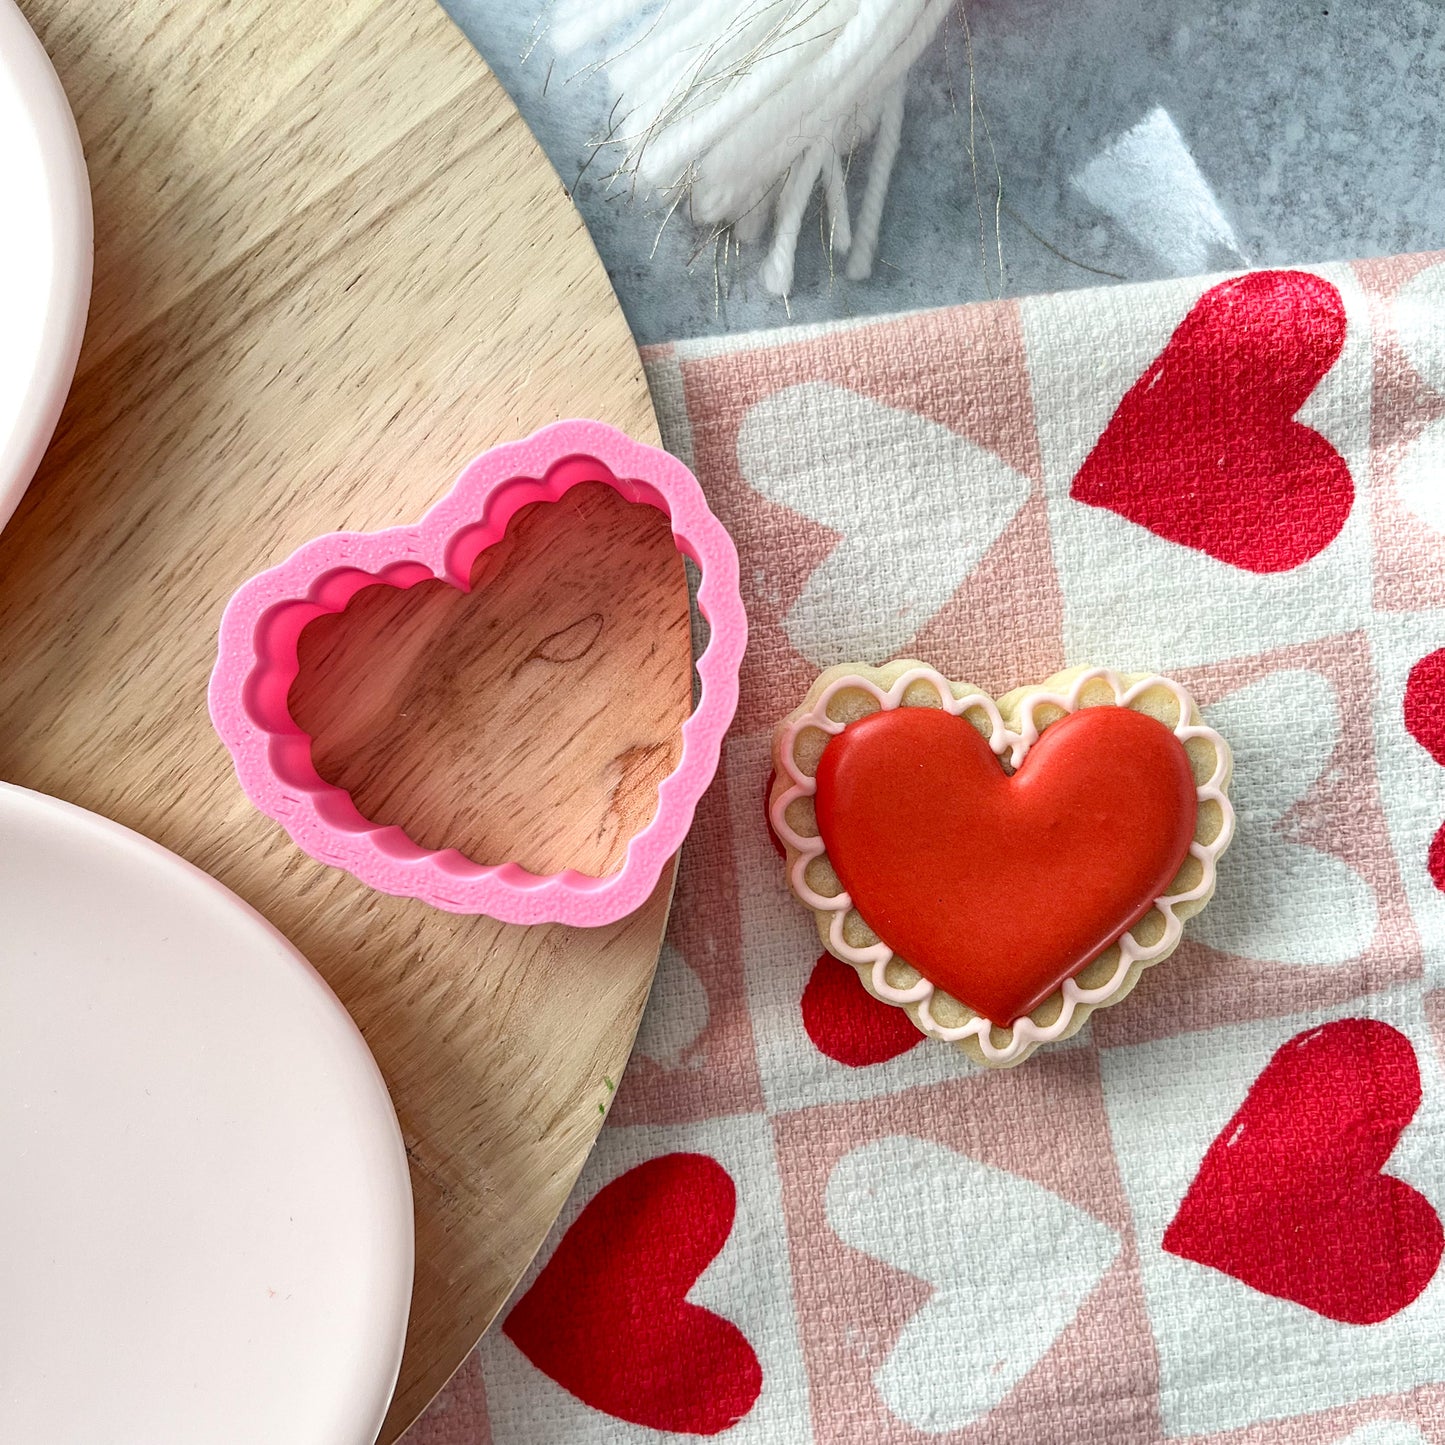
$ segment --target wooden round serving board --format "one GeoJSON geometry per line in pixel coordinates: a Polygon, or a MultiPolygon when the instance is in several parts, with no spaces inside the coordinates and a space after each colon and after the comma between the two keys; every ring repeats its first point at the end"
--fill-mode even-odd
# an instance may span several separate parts
{"type": "MultiPolygon", "coordinates": [[[[470,455],[565,415],[596,417],[655,443],[655,422],[634,344],[579,217],[507,97],[433,0],[22,0],[73,101],[92,174],[97,244],[94,308],[74,391],[42,471],[0,543],[0,777],[89,807],[149,835],[217,876],[285,932],[323,973],[359,1022],[390,1084],[413,1166],[418,1271],[406,1358],[383,1440],[393,1440],[465,1357],[536,1250],[587,1154],[625,1062],[661,943],[671,876],[637,915],[607,930],[516,929],[379,895],[307,858],[244,800],[205,711],[220,610],[237,584],[320,532],[410,522],[440,497],[470,455]]],[[[471,595],[440,587],[364,594],[343,620],[308,636],[293,704],[316,732],[318,764],[383,822],[546,869],[567,862],[605,871],[651,808],[691,702],[686,579],[661,515],[587,490],[521,517],[471,595]]]]}

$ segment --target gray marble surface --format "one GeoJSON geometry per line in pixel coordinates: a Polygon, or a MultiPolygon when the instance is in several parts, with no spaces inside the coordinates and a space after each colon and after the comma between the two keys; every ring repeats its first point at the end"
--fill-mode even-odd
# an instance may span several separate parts
{"type": "Polygon", "coordinates": [[[851,283],[829,265],[816,217],[804,230],[790,304],[766,294],[754,278],[761,246],[715,268],[713,248],[680,212],[668,222],[609,178],[606,151],[583,167],[612,105],[605,81],[577,58],[555,60],[545,32],[545,0],[447,0],[448,8],[494,68],[575,196],[641,343],[1141,279],[1249,264],[1298,263],[1445,247],[1445,0],[969,0],[976,95],[991,139],[977,146],[977,185],[969,154],[967,59],[958,15],[913,73],[900,156],[884,217],[877,268],[871,280],[851,283]],[[1144,133],[1120,147],[1117,140],[1143,123],[1144,133]],[[1001,180],[1002,212],[995,229],[995,195],[1001,180]]]}

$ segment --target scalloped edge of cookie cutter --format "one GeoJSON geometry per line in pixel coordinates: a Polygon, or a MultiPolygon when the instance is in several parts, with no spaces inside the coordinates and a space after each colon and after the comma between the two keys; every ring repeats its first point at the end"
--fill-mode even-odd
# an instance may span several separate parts
{"type": "Polygon", "coordinates": [[[521,440],[496,446],[466,465],[450,492],[414,526],[324,535],[300,547],[287,560],[247,581],[226,605],[209,693],[210,718],[232,756],[244,793],[314,859],[346,870],[371,887],[458,913],[482,913],[507,923],[600,926],[617,921],[645,903],[691,826],[696,806],[715,774],[723,739],[737,706],[739,669],[747,635],[736,548],[688,467],[664,451],[634,441],[604,422],[577,420],[554,423],[521,440]],[[404,589],[434,579],[469,592],[471,569],[480,554],[500,541],[517,510],[536,501],[553,501],[584,482],[603,482],[627,500],[652,506],[668,517],[676,548],[700,568],[697,607],[710,626],[709,643],[695,664],[701,694],[683,727],[679,764],[659,786],[657,811],[650,823],[630,839],[622,868],[601,878],[572,870],[539,876],[512,862],[482,865],[455,849],[425,850],[398,825],[379,825],[362,815],[347,791],[320,778],[312,759],[311,738],[291,717],[288,694],[299,669],[297,646],[304,627],[323,614],[341,612],[358,590],[379,583],[404,589]]]}

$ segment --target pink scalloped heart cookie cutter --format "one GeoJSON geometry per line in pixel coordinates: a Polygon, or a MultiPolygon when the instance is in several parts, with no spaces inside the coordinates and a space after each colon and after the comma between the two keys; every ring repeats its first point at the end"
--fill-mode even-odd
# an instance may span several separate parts
{"type": "Polygon", "coordinates": [[[630,914],[645,901],[690,828],[696,805],[716,772],[722,740],[737,706],[739,669],[747,634],[735,546],[687,466],[663,451],[635,442],[610,426],[594,421],[563,421],[480,455],[463,470],[454,487],[418,524],[370,533],[333,533],[308,542],[281,564],[246,581],[226,606],[209,694],[210,717],[234,760],[242,788],[257,808],[278,821],[306,853],[388,893],[418,898],[447,911],[485,914],[509,923],[602,926],[630,914]],[[601,878],[570,870],[540,877],[514,862],[480,864],[455,849],[420,848],[400,827],[378,825],[362,815],[347,791],[323,780],[314,766],[310,738],[291,717],[288,693],[299,671],[298,640],[311,620],[343,610],[358,590],[379,583],[403,589],[436,578],[468,592],[472,567],[480,554],[501,540],[511,519],[524,505],[557,500],[574,486],[601,481],[630,501],[655,507],[668,517],[677,549],[701,569],[696,604],[711,628],[708,645],[695,664],[701,695],[681,731],[681,761],[660,786],[656,814],[629,842],[622,869],[601,878]]]}

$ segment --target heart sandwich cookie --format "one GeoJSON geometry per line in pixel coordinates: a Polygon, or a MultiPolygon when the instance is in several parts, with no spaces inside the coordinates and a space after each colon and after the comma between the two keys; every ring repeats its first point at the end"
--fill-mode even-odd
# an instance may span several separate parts
{"type": "Polygon", "coordinates": [[[1166,677],[1079,666],[996,699],[914,660],[898,660],[881,667],[847,663],[826,670],[776,731],[768,817],[785,851],[789,888],[812,911],[827,950],[853,967],[874,997],[905,1009],[923,1033],[954,1043],[985,1066],[1016,1065],[1039,1046],[1074,1034],[1094,1009],[1114,1004],[1130,992],[1143,970],[1176,950],[1185,920],[1205,907],[1214,892],[1217,862],[1233,835],[1230,748],[1179,683],[1166,677]]]}

